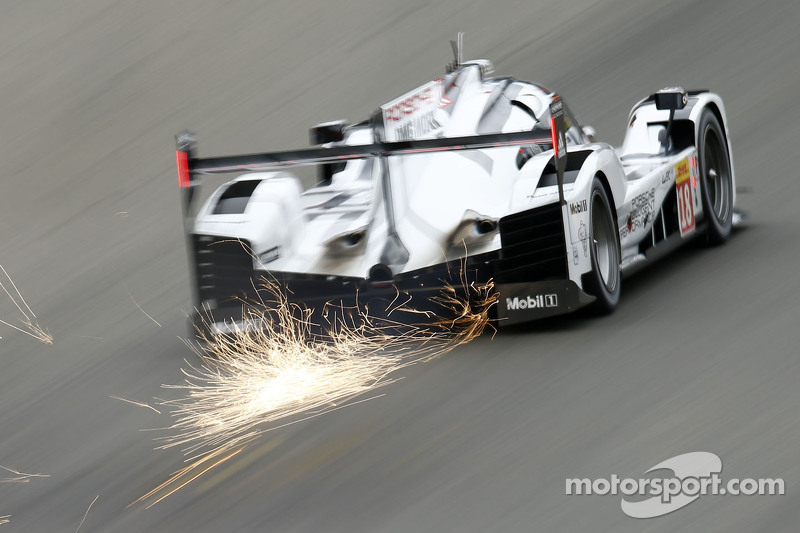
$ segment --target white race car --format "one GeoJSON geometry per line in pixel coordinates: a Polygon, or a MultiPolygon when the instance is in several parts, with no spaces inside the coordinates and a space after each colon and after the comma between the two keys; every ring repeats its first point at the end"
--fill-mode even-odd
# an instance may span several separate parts
{"type": "Polygon", "coordinates": [[[261,279],[268,278],[287,288],[291,299],[315,309],[330,301],[370,304],[370,312],[397,300],[398,291],[412,297],[411,307],[425,307],[443,286],[492,280],[499,297],[496,312],[500,326],[570,312],[590,304],[607,313],[619,302],[621,276],[699,235],[711,243],[723,243],[731,234],[736,190],[726,115],[721,97],[705,90],[664,89],[640,101],[632,109],[621,149],[593,140],[593,129],[581,126],[558,95],[538,85],[506,77],[491,77],[492,65],[485,60],[463,62],[457,59],[444,75],[384,105],[361,123],[329,122],[310,129],[313,148],[289,152],[206,158],[195,158],[194,137],[186,132],[178,135],[177,161],[196,285],[194,307],[212,318],[214,332],[225,332],[232,320],[241,319],[241,299],[253,299],[261,279]],[[214,192],[196,213],[191,204],[201,174],[243,173],[214,192]],[[306,190],[287,167],[319,164],[319,182],[306,190]]]}

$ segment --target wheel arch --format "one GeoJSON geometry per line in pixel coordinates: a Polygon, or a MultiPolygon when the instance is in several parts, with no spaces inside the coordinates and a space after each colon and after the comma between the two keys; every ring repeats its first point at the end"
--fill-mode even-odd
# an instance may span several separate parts
{"type": "Polygon", "coordinates": [[[726,116],[720,102],[710,98],[700,106],[696,112],[692,114],[692,120],[695,125],[694,139],[693,141],[696,146],[699,138],[699,128],[702,115],[705,110],[709,110],[714,115],[721,127],[724,141],[728,149],[729,159],[732,163],[731,149],[731,145],[726,116]]]}
{"type": "Polygon", "coordinates": [[[697,95],[699,100],[691,111],[690,119],[695,123],[695,144],[698,137],[700,118],[703,112],[707,109],[714,114],[720,124],[725,143],[727,147],[730,168],[733,188],[733,201],[735,206],[736,194],[736,174],[735,169],[731,135],[727,115],[724,104],[721,97],[717,94],[712,92],[705,92],[697,95]]]}
{"type": "Polygon", "coordinates": [[[618,210],[624,202],[627,184],[623,167],[619,157],[614,149],[609,145],[597,143],[592,159],[586,161],[592,165],[585,169],[591,176],[588,183],[589,186],[592,179],[596,176],[600,176],[613,207],[618,210]]]}

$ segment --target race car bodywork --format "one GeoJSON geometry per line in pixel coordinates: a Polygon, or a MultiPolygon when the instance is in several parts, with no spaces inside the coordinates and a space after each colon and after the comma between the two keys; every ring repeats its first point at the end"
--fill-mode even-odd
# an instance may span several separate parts
{"type": "Polygon", "coordinates": [[[402,294],[410,296],[412,308],[426,308],[443,286],[493,282],[499,297],[495,312],[501,326],[574,311],[588,304],[609,312],[619,301],[621,273],[631,271],[697,235],[718,243],[730,235],[735,197],[734,173],[725,109],[718,94],[667,88],[637,103],[631,111],[624,143],[619,149],[593,139],[591,129],[582,127],[558,95],[538,85],[506,77],[491,77],[491,63],[481,60],[454,64],[445,77],[430,82],[386,104],[361,123],[350,125],[340,122],[321,124],[310,130],[315,149],[202,159],[195,157],[193,135],[178,134],[178,168],[195,286],[195,308],[211,319],[213,332],[224,333],[241,315],[241,301],[251,299],[264,277],[286,288],[292,299],[314,308],[329,302],[353,302],[386,309],[402,294]],[[191,202],[201,174],[244,172],[214,192],[195,213],[191,202]],[[319,182],[306,189],[288,167],[319,164],[319,182]]]}

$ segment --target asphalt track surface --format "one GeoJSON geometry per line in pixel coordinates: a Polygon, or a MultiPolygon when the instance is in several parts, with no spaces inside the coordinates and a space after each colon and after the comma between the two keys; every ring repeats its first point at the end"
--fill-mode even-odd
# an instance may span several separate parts
{"type": "MultiPolygon", "coordinates": [[[[45,477],[0,484],[0,516],[11,515],[0,531],[76,531],[100,531],[797,531],[800,436],[800,318],[797,141],[800,135],[797,89],[800,84],[800,3],[792,1],[654,1],[344,2],[233,1],[224,3],[87,1],[74,4],[42,0],[4,4],[0,25],[0,260],[55,341],[51,347],[0,325],[0,465],[45,477]],[[187,127],[199,132],[201,154],[214,155],[305,146],[308,126],[327,119],[360,119],[380,104],[440,74],[451,57],[448,40],[465,30],[466,56],[494,59],[497,72],[557,88],[584,122],[596,126],[599,139],[620,144],[628,111],[636,101],[662,86],[708,87],[722,95],[728,108],[738,184],[753,190],[737,199],[750,216],[748,226],[720,248],[690,247],[625,282],[621,305],[613,316],[549,321],[479,339],[434,362],[408,369],[384,397],[269,433],[240,456],[152,508],[124,507],[183,465],[179,450],[155,451],[150,429],[170,424],[170,417],[110,398],[116,396],[143,402],[169,395],[159,385],[181,381],[180,368],[192,355],[183,344],[189,288],[174,165],[173,134],[187,127]],[[690,451],[714,451],[723,461],[723,477],[783,477],[786,496],[706,496],[667,516],[638,521],[623,514],[618,496],[566,496],[565,477],[636,477],[664,459],[690,451]]],[[[0,293],[0,320],[16,320],[16,308],[0,293]]]]}

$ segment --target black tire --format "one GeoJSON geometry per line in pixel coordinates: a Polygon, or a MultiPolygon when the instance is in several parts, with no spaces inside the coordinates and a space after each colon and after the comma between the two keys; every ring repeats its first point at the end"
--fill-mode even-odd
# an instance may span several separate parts
{"type": "Polygon", "coordinates": [[[584,286],[587,292],[596,297],[596,301],[592,304],[595,311],[604,314],[608,314],[614,310],[619,302],[621,281],[619,257],[620,257],[619,238],[613,209],[605,188],[599,178],[595,177],[593,181],[589,201],[590,232],[589,237],[592,270],[584,278],[584,286]]]}
{"type": "Polygon", "coordinates": [[[731,233],[733,213],[733,190],[730,160],[726,140],[719,122],[715,114],[709,109],[705,109],[701,116],[698,129],[698,144],[701,200],[707,228],[706,233],[707,243],[714,245],[721,244],[727,240],[731,233]]]}

